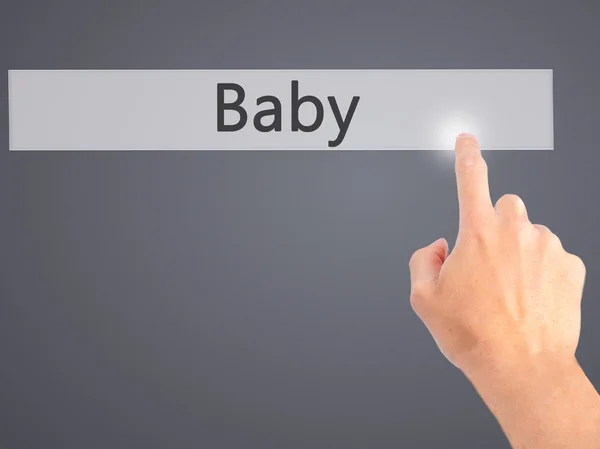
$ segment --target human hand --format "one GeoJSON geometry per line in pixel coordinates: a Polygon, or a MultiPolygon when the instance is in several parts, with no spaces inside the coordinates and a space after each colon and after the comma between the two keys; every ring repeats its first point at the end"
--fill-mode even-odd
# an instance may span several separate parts
{"type": "Polygon", "coordinates": [[[456,172],[460,212],[460,228],[455,248],[449,256],[446,240],[441,239],[415,252],[410,261],[411,285],[411,304],[431,333],[443,354],[455,365],[467,374],[475,370],[493,369],[501,364],[527,364],[542,359],[558,363],[572,363],[580,334],[580,306],[585,275],[585,267],[581,259],[565,251],[558,237],[546,227],[530,223],[523,201],[515,195],[505,195],[493,206],[490,198],[487,167],[476,138],[462,133],[456,140],[456,172]]]}

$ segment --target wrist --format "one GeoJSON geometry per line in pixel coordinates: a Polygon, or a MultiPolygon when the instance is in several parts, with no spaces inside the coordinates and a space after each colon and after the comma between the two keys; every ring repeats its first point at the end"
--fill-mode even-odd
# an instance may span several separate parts
{"type": "Polygon", "coordinates": [[[485,403],[496,418],[515,447],[527,435],[528,447],[536,447],[555,448],[572,447],[570,438],[577,434],[580,448],[596,448],[600,437],[600,397],[582,369],[574,356],[559,357],[541,354],[517,357],[480,364],[465,373],[485,403]]]}
{"type": "Polygon", "coordinates": [[[487,360],[463,370],[464,373],[475,387],[488,384],[492,387],[501,388],[505,387],[516,388],[524,384],[538,383],[551,384],[564,381],[574,377],[585,376],[579,364],[574,356],[558,356],[546,354],[525,355],[498,357],[487,360]]]}
{"type": "Polygon", "coordinates": [[[510,404],[535,403],[539,407],[552,406],[553,399],[564,395],[568,392],[589,381],[573,354],[542,352],[535,353],[525,350],[515,350],[484,348],[482,344],[475,362],[467,364],[462,371],[494,414],[500,408],[505,408],[510,404]]]}

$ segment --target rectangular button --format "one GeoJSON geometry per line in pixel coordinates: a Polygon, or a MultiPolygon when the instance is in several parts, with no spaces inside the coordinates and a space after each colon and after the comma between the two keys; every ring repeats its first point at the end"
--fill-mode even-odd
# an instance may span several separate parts
{"type": "Polygon", "coordinates": [[[552,150],[554,146],[553,115],[553,71],[537,70],[110,70],[9,70],[10,150],[416,150],[451,149],[458,132],[469,132],[478,136],[484,150],[552,150]]]}

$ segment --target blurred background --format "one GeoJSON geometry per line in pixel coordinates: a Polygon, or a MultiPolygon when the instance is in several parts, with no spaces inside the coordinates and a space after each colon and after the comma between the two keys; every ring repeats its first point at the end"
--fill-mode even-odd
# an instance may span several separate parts
{"type": "MultiPolygon", "coordinates": [[[[220,449],[509,448],[497,423],[468,382],[442,355],[409,304],[408,259],[414,250],[442,236],[454,242],[458,224],[452,154],[441,152],[8,152],[7,88],[0,89],[0,446],[12,449],[201,448],[220,449]]],[[[521,195],[534,222],[545,224],[560,236],[566,249],[581,256],[588,266],[579,359],[594,384],[600,387],[598,250],[600,149],[598,145],[600,53],[600,4],[592,1],[354,1],[52,1],[5,0],[0,7],[0,79],[6,87],[8,69],[383,69],[554,68],[555,152],[487,152],[493,200],[507,192],[521,195]]]]}

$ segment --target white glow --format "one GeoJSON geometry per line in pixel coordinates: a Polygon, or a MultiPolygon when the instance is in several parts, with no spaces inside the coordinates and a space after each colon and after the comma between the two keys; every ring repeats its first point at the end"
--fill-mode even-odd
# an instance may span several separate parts
{"type": "Polygon", "coordinates": [[[454,150],[455,142],[458,135],[465,132],[470,133],[477,137],[480,143],[482,142],[481,130],[474,119],[465,114],[455,114],[440,121],[436,131],[436,140],[439,149],[446,150],[454,150]]]}
{"type": "Polygon", "coordinates": [[[434,120],[435,126],[431,129],[435,139],[435,149],[444,151],[435,151],[436,156],[435,159],[438,165],[445,170],[454,164],[455,157],[454,152],[455,144],[457,136],[462,133],[469,133],[474,135],[481,143],[482,132],[482,128],[473,117],[465,113],[454,111],[448,111],[445,113],[440,113],[438,120],[434,120]]]}

